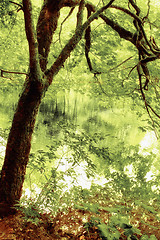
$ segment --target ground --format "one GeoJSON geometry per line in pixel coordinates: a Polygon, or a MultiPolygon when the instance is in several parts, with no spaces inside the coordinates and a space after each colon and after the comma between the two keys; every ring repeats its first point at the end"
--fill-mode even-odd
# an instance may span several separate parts
{"type": "MultiPolygon", "coordinates": [[[[142,233],[136,233],[129,235],[131,240],[141,239],[146,240],[151,239],[155,240],[156,239],[160,240],[160,222],[158,216],[159,210],[153,211],[152,207],[147,208],[143,206],[136,207],[131,204],[130,207],[129,217],[131,225],[125,226],[122,230],[122,226],[117,221],[117,225],[113,224],[113,218],[116,214],[112,214],[111,210],[117,212],[117,216],[120,216],[121,222],[124,216],[123,214],[115,211],[114,205],[106,206],[100,209],[94,207],[91,212],[91,207],[87,209],[86,204],[85,207],[72,208],[70,207],[67,211],[59,212],[56,217],[51,217],[51,215],[46,213],[40,215],[37,223],[35,218],[34,221],[36,223],[27,222],[24,218],[24,214],[20,211],[13,215],[0,219],[0,239],[5,240],[25,240],[29,239],[34,240],[59,240],[57,239],[65,240],[69,239],[76,240],[104,240],[109,238],[104,237],[98,226],[103,227],[110,223],[110,236],[117,236],[113,229],[114,228],[118,231],[120,235],[119,239],[124,240],[128,240],[127,239],[126,233],[132,232],[132,225],[142,233]],[[98,222],[100,218],[101,224],[100,226],[98,222]],[[154,235],[155,237],[151,236],[154,235]]],[[[120,204],[118,209],[122,209],[122,204],[120,204]]],[[[112,237],[109,239],[118,239],[112,237]]],[[[118,208],[116,202],[116,209],[118,208]]]]}

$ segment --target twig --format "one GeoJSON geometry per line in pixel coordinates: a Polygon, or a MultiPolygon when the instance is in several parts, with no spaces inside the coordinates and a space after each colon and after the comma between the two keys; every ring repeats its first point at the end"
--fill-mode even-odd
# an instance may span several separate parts
{"type": "Polygon", "coordinates": [[[132,68],[129,73],[128,76],[129,78],[129,76],[132,72],[137,66],[137,64],[133,67],[132,68]]]}
{"type": "Polygon", "coordinates": [[[137,67],[137,72],[139,77],[139,81],[140,89],[143,100],[144,101],[146,110],[152,122],[153,128],[154,126],[154,131],[156,135],[157,139],[158,138],[157,133],[155,129],[155,122],[150,113],[149,108],[154,114],[154,115],[160,119],[160,115],[158,115],[152,107],[147,103],[145,95],[143,91],[142,82],[142,76],[140,68],[140,64],[138,64],[137,67]]]}
{"type": "Polygon", "coordinates": [[[62,22],[60,27],[59,36],[59,41],[62,46],[61,42],[61,38],[60,38],[62,30],[63,25],[68,18],[70,17],[73,12],[75,8],[76,7],[72,7],[69,13],[68,14],[62,22]]]}
{"type": "Polygon", "coordinates": [[[5,78],[3,74],[4,73],[17,74],[22,74],[28,76],[28,74],[26,73],[19,72],[9,71],[1,69],[0,68],[1,74],[0,76],[5,78]]]}
{"type": "Polygon", "coordinates": [[[23,11],[23,6],[22,5],[12,1],[8,1],[11,3],[18,6],[19,7],[21,8],[17,9],[17,12],[21,10],[23,11]]]}
{"type": "Polygon", "coordinates": [[[103,88],[96,74],[94,76],[102,91],[107,97],[108,95],[103,88]]]}
{"type": "Polygon", "coordinates": [[[126,62],[133,58],[134,56],[134,55],[130,57],[125,60],[121,63],[117,65],[113,68],[109,69],[109,71],[111,71],[117,68],[122,65],[126,62]]]}
{"type": "Polygon", "coordinates": [[[145,15],[144,19],[148,19],[149,14],[150,10],[150,0],[148,0],[148,8],[146,16],[145,15]]]}

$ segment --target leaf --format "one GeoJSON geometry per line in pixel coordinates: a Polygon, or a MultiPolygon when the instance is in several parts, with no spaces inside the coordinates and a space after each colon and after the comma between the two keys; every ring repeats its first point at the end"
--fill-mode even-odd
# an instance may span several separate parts
{"type": "Polygon", "coordinates": [[[149,237],[147,235],[143,235],[140,239],[141,240],[149,240],[149,237]]]}
{"type": "Polygon", "coordinates": [[[107,227],[105,223],[104,223],[97,225],[97,226],[100,231],[102,235],[103,236],[107,238],[108,237],[110,237],[109,230],[108,232],[107,227]]]}
{"type": "Polygon", "coordinates": [[[150,240],[159,240],[154,236],[156,235],[151,235],[149,239],[150,240]]]}

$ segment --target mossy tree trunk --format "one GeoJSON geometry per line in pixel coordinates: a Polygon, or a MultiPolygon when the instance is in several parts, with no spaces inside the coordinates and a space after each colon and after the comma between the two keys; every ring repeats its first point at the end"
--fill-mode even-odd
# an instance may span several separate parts
{"type": "Polygon", "coordinates": [[[34,81],[28,81],[26,86],[19,100],[18,106],[13,119],[12,125],[8,139],[4,164],[2,170],[1,176],[0,195],[0,202],[4,202],[12,206],[19,200],[22,192],[22,187],[24,180],[26,167],[28,162],[31,145],[31,139],[34,127],[36,117],[41,100],[43,92],[43,90],[41,86],[38,82],[34,81]]]}

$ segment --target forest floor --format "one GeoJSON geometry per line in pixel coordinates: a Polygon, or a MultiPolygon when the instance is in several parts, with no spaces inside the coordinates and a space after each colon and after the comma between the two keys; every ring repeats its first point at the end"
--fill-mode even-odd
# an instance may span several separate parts
{"type": "MultiPolygon", "coordinates": [[[[34,240],[59,240],[57,239],[65,240],[69,239],[78,240],[89,240],[116,239],[122,239],[120,240],[134,239],[132,240],[141,239],[146,240],[151,239],[155,240],[156,239],[160,240],[160,223],[159,218],[157,221],[157,214],[159,210],[152,211],[152,207],[145,208],[141,206],[142,207],[132,207],[129,213],[130,215],[129,219],[131,225],[126,225],[126,227],[122,229],[122,225],[114,223],[112,218],[115,214],[114,215],[105,207],[97,211],[90,211],[82,208],[80,209],[68,208],[68,210],[64,212],[59,212],[56,217],[52,217],[47,214],[41,214],[39,218],[39,222],[36,224],[32,222],[29,222],[24,219],[24,214],[20,211],[13,215],[0,219],[0,239],[5,240],[25,240],[29,239],[34,240]],[[110,234],[110,238],[102,237],[102,231],[105,235],[110,234]],[[133,231],[134,228],[138,229],[139,232],[133,231]],[[119,234],[119,238],[115,238],[117,233],[119,234]],[[106,230],[104,232],[103,229],[104,225],[106,230]],[[107,229],[106,226],[111,226],[107,229]],[[101,233],[99,229],[102,229],[101,233]],[[97,222],[100,220],[99,224],[97,222]],[[154,235],[155,237],[151,236],[154,235]]],[[[122,220],[122,212],[120,213],[116,212],[119,214],[120,223],[122,220]]],[[[114,205],[109,206],[114,212],[114,205]]],[[[119,205],[122,207],[122,204],[119,205]]],[[[117,208],[117,202],[116,205],[117,208]]]]}

